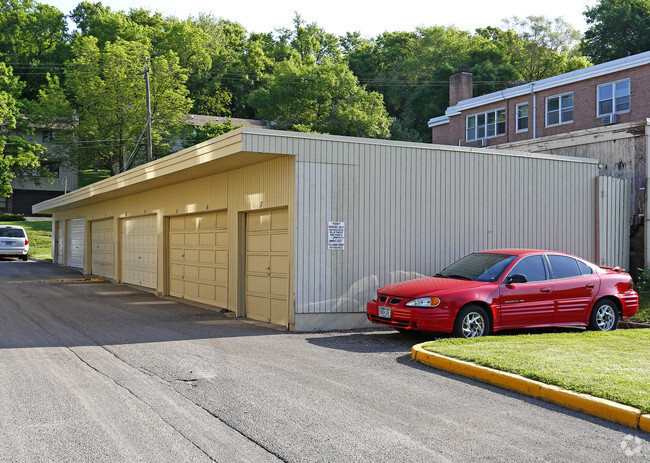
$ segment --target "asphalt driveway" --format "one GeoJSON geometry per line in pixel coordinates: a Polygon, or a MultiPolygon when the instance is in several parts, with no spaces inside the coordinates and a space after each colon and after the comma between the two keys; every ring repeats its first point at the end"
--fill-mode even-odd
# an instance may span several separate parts
{"type": "Polygon", "coordinates": [[[410,346],[423,340],[383,330],[312,333],[290,333],[264,324],[232,319],[229,315],[162,298],[128,286],[84,279],[78,272],[45,263],[0,261],[0,461],[221,461],[439,462],[444,461],[590,461],[650,461],[650,442],[646,434],[456,376],[432,370],[410,360],[410,346]]]}

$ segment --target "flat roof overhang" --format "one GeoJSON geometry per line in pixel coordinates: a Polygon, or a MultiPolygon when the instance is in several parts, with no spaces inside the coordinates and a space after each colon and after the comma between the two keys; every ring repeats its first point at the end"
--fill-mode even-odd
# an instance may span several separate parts
{"type": "Polygon", "coordinates": [[[32,208],[33,213],[53,213],[98,203],[116,198],[183,182],[247,166],[285,156],[285,154],[263,153],[242,151],[242,130],[239,129],[165,157],[134,168],[125,172],[52,199],[35,204],[32,208]]]}

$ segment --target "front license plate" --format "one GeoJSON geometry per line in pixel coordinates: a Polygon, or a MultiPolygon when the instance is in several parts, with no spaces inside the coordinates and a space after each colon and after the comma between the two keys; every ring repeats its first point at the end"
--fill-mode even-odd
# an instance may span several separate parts
{"type": "Polygon", "coordinates": [[[382,318],[391,318],[391,308],[389,307],[378,306],[378,316],[382,318]]]}

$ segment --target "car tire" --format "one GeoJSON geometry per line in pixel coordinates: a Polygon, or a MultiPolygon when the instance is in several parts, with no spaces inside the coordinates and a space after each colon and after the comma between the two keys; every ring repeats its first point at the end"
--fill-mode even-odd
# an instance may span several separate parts
{"type": "Polygon", "coordinates": [[[27,255],[23,255],[22,258],[23,261],[27,261],[28,260],[28,256],[27,255]]]}
{"type": "Polygon", "coordinates": [[[595,331],[611,331],[617,329],[619,318],[619,314],[617,304],[613,301],[609,299],[602,299],[595,304],[590,315],[589,325],[589,329],[595,331]]]}
{"type": "Polygon", "coordinates": [[[474,304],[470,304],[461,309],[456,318],[454,325],[454,335],[463,338],[469,338],[480,337],[488,335],[490,331],[490,320],[487,314],[483,308],[474,304]]]}

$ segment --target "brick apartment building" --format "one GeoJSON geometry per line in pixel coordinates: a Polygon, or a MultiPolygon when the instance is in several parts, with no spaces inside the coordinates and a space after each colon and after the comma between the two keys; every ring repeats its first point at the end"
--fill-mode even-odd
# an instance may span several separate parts
{"type": "Polygon", "coordinates": [[[460,73],[450,77],[450,104],[444,115],[430,119],[428,125],[432,130],[433,144],[468,146],[491,146],[550,136],[613,124],[638,121],[650,117],[650,51],[643,53],[473,98],[473,79],[470,73],[460,73]]]}
{"type": "Polygon", "coordinates": [[[441,144],[514,150],[574,157],[599,159],[599,176],[621,180],[625,185],[627,200],[620,204],[619,210],[630,211],[613,218],[612,222],[629,228],[629,242],[607,243],[605,247],[618,245],[629,248],[629,263],[600,260],[599,265],[628,265],[633,274],[637,268],[650,268],[650,205],[646,198],[650,187],[648,172],[650,165],[650,51],[477,97],[472,96],[472,74],[460,73],[450,77],[450,105],[443,116],[431,118],[429,122],[434,144],[441,144]]]}

